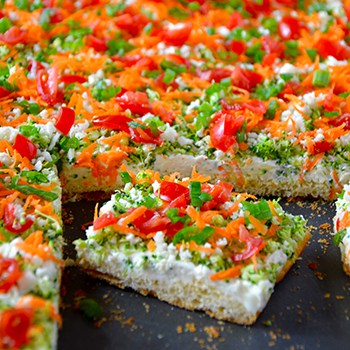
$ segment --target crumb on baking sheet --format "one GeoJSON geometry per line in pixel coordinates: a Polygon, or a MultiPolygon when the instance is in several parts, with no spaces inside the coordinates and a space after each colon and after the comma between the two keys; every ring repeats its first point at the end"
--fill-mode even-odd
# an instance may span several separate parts
{"type": "Polygon", "coordinates": [[[143,302],[143,305],[147,314],[148,313],[150,312],[150,305],[147,303],[143,302]]]}
{"type": "Polygon", "coordinates": [[[220,335],[218,328],[219,327],[210,326],[208,326],[204,328],[204,330],[208,335],[211,338],[218,338],[220,335]]]}
{"type": "Polygon", "coordinates": [[[186,323],[185,326],[185,331],[193,333],[197,331],[197,329],[194,323],[186,323]]]}

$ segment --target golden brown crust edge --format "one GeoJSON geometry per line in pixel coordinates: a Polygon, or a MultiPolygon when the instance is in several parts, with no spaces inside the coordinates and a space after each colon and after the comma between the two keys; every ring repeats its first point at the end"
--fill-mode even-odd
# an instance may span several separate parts
{"type": "Polygon", "coordinates": [[[343,258],[343,269],[345,273],[349,276],[350,276],[350,256],[348,255],[343,258]]]}
{"type": "MultiPolygon", "coordinates": [[[[252,314],[248,315],[244,320],[236,318],[227,318],[222,314],[218,312],[214,312],[211,310],[201,310],[208,314],[210,317],[221,320],[242,325],[252,325],[257,319],[260,313],[252,314]]],[[[150,295],[155,297],[172,305],[185,309],[192,311],[198,310],[195,305],[190,306],[187,302],[186,305],[182,300],[178,299],[175,301],[164,300],[160,298],[154,290],[138,289],[136,291],[145,296],[150,295]]],[[[102,279],[106,281],[111,284],[123,289],[127,288],[119,278],[93,270],[85,269],[85,272],[93,277],[102,279]]]]}

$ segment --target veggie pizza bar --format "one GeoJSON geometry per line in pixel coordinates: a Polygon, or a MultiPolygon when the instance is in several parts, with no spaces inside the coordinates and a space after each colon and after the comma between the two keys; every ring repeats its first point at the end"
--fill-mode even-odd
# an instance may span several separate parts
{"type": "Polygon", "coordinates": [[[347,1],[245,0],[218,1],[100,0],[9,0],[0,2],[0,349],[52,349],[56,347],[57,328],[61,323],[59,312],[59,291],[63,265],[62,201],[77,201],[95,192],[110,199],[95,214],[93,225],[86,230],[86,237],[76,241],[77,264],[89,273],[122,287],[130,287],[144,294],[151,294],[180,307],[203,310],[217,318],[243,324],[253,324],[271,296],[274,287],[301,253],[309,237],[304,217],[287,214],[276,200],[259,199],[254,196],[313,197],[337,201],[338,212],[335,221],[335,241],[341,248],[345,271],[349,271],[348,226],[349,180],[350,99],[349,32],[350,5],[347,1]]]}

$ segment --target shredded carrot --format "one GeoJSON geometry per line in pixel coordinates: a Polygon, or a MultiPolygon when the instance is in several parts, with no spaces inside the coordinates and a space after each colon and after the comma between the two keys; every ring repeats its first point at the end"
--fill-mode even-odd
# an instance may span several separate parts
{"type": "Polygon", "coordinates": [[[210,278],[212,281],[216,281],[221,280],[235,278],[241,275],[241,270],[244,266],[243,264],[241,265],[236,265],[226,270],[218,272],[210,276],[210,278]]]}
{"type": "Polygon", "coordinates": [[[153,239],[151,239],[147,244],[147,249],[152,252],[155,251],[156,247],[156,245],[153,239]]]}
{"type": "Polygon", "coordinates": [[[54,256],[51,248],[45,243],[43,243],[43,231],[35,231],[28,236],[23,242],[18,242],[17,245],[18,248],[27,253],[32,255],[36,255],[45,260],[47,259],[52,260],[58,264],[63,265],[63,261],[54,256]]]}
{"type": "Polygon", "coordinates": [[[263,235],[265,235],[266,234],[268,229],[267,229],[266,225],[264,225],[261,221],[257,219],[253,216],[251,215],[247,215],[247,217],[249,221],[254,227],[257,232],[263,235]]]}
{"type": "Polygon", "coordinates": [[[141,216],[147,211],[147,207],[145,206],[140,206],[135,209],[128,215],[121,220],[119,221],[119,225],[123,225],[126,226],[130,223],[131,223],[135,220],[141,216]]]}
{"type": "Polygon", "coordinates": [[[197,211],[194,207],[190,206],[188,206],[186,210],[186,213],[189,215],[191,219],[196,225],[199,229],[203,229],[206,225],[205,221],[202,219],[200,211],[197,211]]]}

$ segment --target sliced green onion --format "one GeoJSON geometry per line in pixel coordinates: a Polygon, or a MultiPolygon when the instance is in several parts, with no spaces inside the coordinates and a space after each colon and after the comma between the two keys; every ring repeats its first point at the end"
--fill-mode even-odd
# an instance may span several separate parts
{"type": "Polygon", "coordinates": [[[191,205],[195,207],[200,207],[203,203],[203,202],[200,198],[201,192],[202,194],[201,187],[201,183],[196,181],[191,181],[189,187],[190,193],[191,205]]]}
{"type": "Polygon", "coordinates": [[[160,63],[160,67],[165,71],[168,69],[169,69],[179,74],[185,72],[186,72],[187,68],[185,65],[175,63],[171,61],[165,60],[164,60],[160,63]]]}
{"type": "Polygon", "coordinates": [[[223,50],[219,50],[215,53],[217,53],[219,59],[225,62],[231,62],[236,60],[238,56],[235,52],[223,50]]]}
{"type": "Polygon", "coordinates": [[[7,17],[3,17],[0,21],[0,33],[4,33],[12,27],[12,23],[11,22],[7,17]]]}
{"type": "Polygon", "coordinates": [[[247,201],[243,201],[242,203],[244,212],[245,211],[249,211],[251,215],[259,220],[268,220],[272,218],[272,214],[269,206],[266,200],[261,200],[260,202],[256,203],[251,203],[247,201]]]}
{"type": "Polygon", "coordinates": [[[299,54],[298,43],[299,42],[295,40],[285,41],[285,51],[286,55],[291,57],[294,58],[298,56],[299,54]]]}
{"type": "Polygon", "coordinates": [[[41,14],[41,15],[39,19],[39,24],[40,24],[42,29],[44,30],[48,30],[50,25],[50,22],[52,11],[51,9],[44,9],[41,14]]]}
{"type": "Polygon", "coordinates": [[[341,94],[340,92],[339,97],[344,98],[348,98],[346,97],[350,96],[350,91],[342,93],[341,94]]]}
{"type": "Polygon", "coordinates": [[[126,5],[122,2],[115,5],[111,4],[106,5],[106,12],[109,17],[114,17],[117,13],[122,11],[124,10],[126,5]]]}
{"type": "Polygon", "coordinates": [[[64,136],[60,141],[59,143],[61,148],[66,151],[67,151],[70,149],[76,149],[79,147],[80,143],[79,139],[78,138],[74,136],[70,138],[64,136]]]}
{"type": "Polygon", "coordinates": [[[214,95],[213,94],[221,91],[224,90],[231,85],[231,78],[228,79],[230,80],[225,79],[221,79],[223,80],[219,83],[214,83],[205,90],[206,94],[210,96],[210,95],[214,95]]]}
{"type": "Polygon", "coordinates": [[[138,127],[142,129],[143,130],[147,129],[146,128],[146,126],[135,121],[131,121],[131,122],[126,123],[129,124],[127,125],[134,129],[138,128],[138,127]]]}
{"type": "Polygon", "coordinates": [[[124,184],[131,183],[132,181],[132,179],[129,173],[125,171],[126,172],[121,172],[120,175],[122,180],[124,184]]]}
{"type": "Polygon", "coordinates": [[[264,119],[270,120],[274,119],[276,113],[278,108],[279,108],[279,104],[277,100],[272,100],[271,102],[270,100],[266,113],[264,115],[264,119]]]}
{"type": "Polygon", "coordinates": [[[325,70],[318,70],[314,72],[313,80],[312,81],[312,85],[316,87],[326,87],[329,85],[330,81],[330,72],[325,70]]]}
{"type": "Polygon", "coordinates": [[[317,56],[318,52],[316,49],[306,49],[306,52],[310,59],[314,62],[317,56]]]}
{"type": "Polygon", "coordinates": [[[190,217],[188,215],[180,216],[179,213],[179,209],[177,208],[171,208],[166,211],[166,216],[170,219],[172,223],[181,222],[182,222],[185,224],[186,224],[190,221],[190,217]]]}
{"type": "Polygon", "coordinates": [[[149,127],[151,131],[154,136],[159,136],[159,132],[157,122],[155,120],[151,120],[149,123],[149,127]]]}
{"type": "Polygon", "coordinates": [[[271,34],[276,33],[277,33],[278,27],[278,22],[273,18],[268,18],[264,19],[262,24],[264,28],[268,29],[269,30],[271,34]]]}
{"type": "Polygon", "coordinates": [[[215,230],[215,229],[209,226],[207,226],[201,230],[198,227],[194,226],[190,226],[184,228],[178,232],[176,234],[173,239],[173,243],[176,244],[183,242],[181,241],[188,242],[193,241],[197,243],[198,244],[202,244],[206,243],[209,238],[214,234],[215,230]]]}
{"type": "Polygon", "coordinates": [[[176,76],[176,72],[171,69],[167,68],[169,69],[166,69],[164,76],[163,81],[166,85],[168,85],[173,82],[176,76]]]}
{"type": "MultiPolygon", "coordinates": [[[[157,202],[158,202],[156,198],[154,198],[149,195],[144,198],[143,205],[150,209],[154,208],[156,206],[157,202]]],[[[131,182],[130,180],[129,182],[131,182]]]]}
{"type": "Polygon", "coordinates": [[[332,117],[339,116],[339,112],[335,111],[328,111],[330,112],[325,111],[324,114],[325,117],[332,117]]]}
{"type": "Polygon", "coordinates": [[[153,24],[152,23],[148,23],[144,28],[143,30],[146,35],[148,35],[152,32],[153,26],[153,24]]]}
{"type": "Polygon", "coordinates": [[[213,196],[206,192],[202,192],[200,196],[199,197],[202,202],[205,202],[210,200],[214,197],[213,196]]]}
{"type": "Polygon", "coordinates": [[[37,171],[22,171],[21,174],[21,176],[26,177],[29,184],[34,184],[49,183],[49,181],[48,177],[41,173],[37,171]]]}
{"type": "Polygon", "coordinates": [[[29,6],[29,0],[15,0],[14,3],[17,8],[21,10],[27,10],[29,6]]]}
{"type": "Polygon", "coordinates": [[[11,188],[16,190],[24,194],[29,195],[35,195],[47,201],[51,202],[55,200],[59,197],[56,193],[42,190],[37,189],[33,187],[25,185],[14,185],[16,186],[11,186],[11,188]]]}
{"type": "Polygon", "coordinates": [[[247,125],[247,121],[245,120],[242,126],[239,131],[236,132],[237,142],[239,143],[244,142],[246,133],[247,125]]]}
{"type": "Polygon", "coordinates": [[[192,11],[196,11],[200,9],[200,4],[197,2],[189,2],[188,4],[188,8],[192,11]]]}
{"type": "Polygon", "coordinates": [[[341,244],[343,239],[344,238],[347,232],[347,230],[346,229],[342,229],[342,230],[336,233],[333,238],[333,244],[337,246],[339,246],[340,242],[341,244]]]}
{"type": "Polygon", "coordinates": [[[214,35],[216,33],[216,29],[213,27],[206,27],[206,31],[208,35],[214,35]]]}
{"type": "Polygon", "coordinates": [[[293,79],[294,75],[290,73],[283,73],[279,75],[281,76],[280,77],[286,82],[291,81],[289,80],[293,79]]]}
{"type": "Polygon", "coordinates": [[[184,20],[188,18],[190,14],[186,11],[185,11],[178,7],[173,7],[168,10],[168,14],[173,17],[180,20],[184,20]]]}

